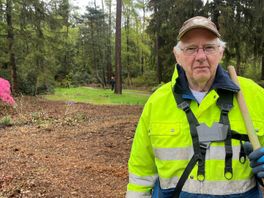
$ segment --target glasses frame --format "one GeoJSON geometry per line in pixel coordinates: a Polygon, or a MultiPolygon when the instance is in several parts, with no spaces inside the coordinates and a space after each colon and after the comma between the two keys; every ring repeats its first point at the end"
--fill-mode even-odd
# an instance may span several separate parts
{"type": "Polygon", "coordinates": [[[182,48],[179,49],[186,55],[189,56],[194,56],[198,54],[200,48],[201,49],[202,49],[204,53],[204,54],[209,55],[215,54],[218,50],[220,46],[219,44],[205,44],[205,45],[201,47],[195,46],[189,46],[182,48]],[[212,51],[210,51],[206,50],[206,47],[210,47],[210,46],[212,47],[213,46],[216,48],[212,51]],[[187,52],[188,47],[189,48],[194,48],[194,51],[190,53],[187,52]]]}

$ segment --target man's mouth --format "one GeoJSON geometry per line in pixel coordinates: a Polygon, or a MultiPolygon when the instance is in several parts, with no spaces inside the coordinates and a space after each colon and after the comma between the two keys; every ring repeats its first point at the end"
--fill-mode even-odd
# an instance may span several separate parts
{"type": "Polygon", "coordinates": [[[209,69],[209,66],[197,66],[195,67],[193,68],[195,69],[209,69]]]}

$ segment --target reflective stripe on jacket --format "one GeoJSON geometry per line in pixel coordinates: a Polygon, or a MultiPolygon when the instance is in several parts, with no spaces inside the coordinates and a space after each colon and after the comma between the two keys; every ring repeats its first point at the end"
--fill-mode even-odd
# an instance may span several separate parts
{"type": "MultiPolygon", "coordinates": [[[[133,198],[150,197],[155,182],[159,177],[161,189],[165,189],[174,188],[193,154],[193,148],[189,125],[184,111],[178,108],[172,92],[173,87],[178,76],[178,72],[176,68],[171,82],[164,85],[152,94],[145,106],[139,121],[134,138],[128,165],[129,171],[129,183],[127,187],[127,198],[133,198]]],[[[240,141],[232,139],[233,159],[232,157],[233,176],[231,180],[227,180],[224,175],[225,159],[225,153],[224,142],[212,142],[209,148],[206,152],[205,175],[205,180],[201,183],[197,178],[197,164],[193,169],[182,190],[189,193],[216,195],[225,195],[243,193],[253,188],[256,184],[248,159],[245,164],[239,163],[240,141]]],[[[240,85],[249,109],[250,115],[262,145],[264,141],[264,90],[251,80],[245,78],[239,77],[240,85]]],[[[190,105],[191,109],[199,122],[211,127],[214,122],[219,122],[220,114],[220,110],[216,103],[219,96],[215,89],[211,89],[199,105],[193,99],[190,105]]],[[[236,99],[234,99],[234,106],[229,113],[229,118],[231,129],[245,135],[246,131],[241,113],[236,99]]],[[[220,68],[221,72],[224,71],[220,68]]]]}

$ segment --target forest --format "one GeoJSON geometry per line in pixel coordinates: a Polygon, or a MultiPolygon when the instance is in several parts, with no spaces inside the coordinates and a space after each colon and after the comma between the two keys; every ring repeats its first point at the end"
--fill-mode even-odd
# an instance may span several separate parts
{"type": "Polygon", "coordinates": [[[190,0],[102,0],[100,6],[96,1],[85,8],[84,13],[80,13],[77,8],[73,6],[69,0],[0,0],[0,76],[10,81],[13,93],[19,94],[34,95],[52,92],[55,87],[65,87],[98,84],[102,87],[106,87],[112,75],[116,76],[118,84],[122,84],[120,88],[144,86],[153,87],[169,81],[174,68],[175,60],[172,53],[172,49],[176,44],[178,31],[184,21],[193,16],[199,15],[209,17],[217,26],[227,46],[222,64],[225,67],[231,64],[235,66],[239,75],[249,77],[260,83],[264,80],[264,4],[263,0],[216,0],[212,1],[190,0]]]}

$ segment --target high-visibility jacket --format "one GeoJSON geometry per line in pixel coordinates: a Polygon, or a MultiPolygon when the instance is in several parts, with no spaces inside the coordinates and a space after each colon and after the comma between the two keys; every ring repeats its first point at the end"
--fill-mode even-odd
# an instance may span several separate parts
{"type": "MultiPolygon", "coordinates": [[[[179,76],[180,67],[177,66],[170,82],[162,86],[151,95],[144,108],[135,133],[128,165],[129,173],[129,182],[126,197],[131,198],[150,197],[154,185],[157,179],[159,179],[161,188],[166,189],[174,188],[187,165],[194,152],[193,147],[189,124],[185,113],[182,109],[178,108],[173,93],[173,88],[179,76]]],[[[232,159],[233,177],[229,180],[224,177],[225,159],[225,150],[224,142],[212,142],[206,152],[205,171],[205,180],[201,182],[197,178],[197,163],[191,172],[182,190],[189,193],[217,195],[227,195],[247,192],[256,186],[255,178],[247,160],[244,164],[239,161],[239,154],[241,147],[239,140],[232,139],[232,145],[233,155],[232,159]]],[[[194,98],[191,102],[190,107],[199,123],[204,123],[210,127],[215,122],[219,122],[220,114],[220,110],[216,103],[219,96],[216,90],[219,88],[229,89],[229,85],[226,82],[230,79],[226,72],[218,65],[216,77],[212,87],[199,105],[194,98]]],[[[246,101],[253,124],[262,146],[264,143],[264,89],[249,79],[239,77],[240,86],[246,101]]],[[[241,113],[236,98],[233,101],[233,106],[228,115],[231,129],[239,133],[243,134],[247,133],[241,113]]]]}

